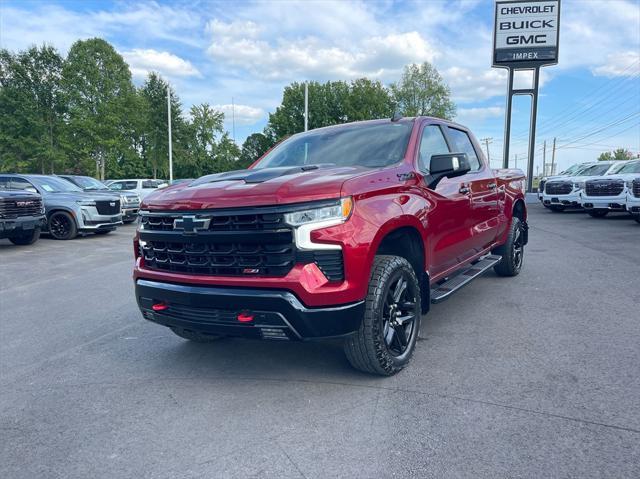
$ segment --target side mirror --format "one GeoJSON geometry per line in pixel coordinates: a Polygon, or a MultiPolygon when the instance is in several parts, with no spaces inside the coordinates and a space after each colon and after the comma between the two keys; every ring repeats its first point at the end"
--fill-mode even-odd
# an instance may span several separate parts
{"type": "Polygon", "coordinates": [[[466,153],[448,153],[450,154],[433,155],[430,160],[429,169],[430,173],[426,178],[428,187],[432,189],[436,187],[439,182],[445,177],[452,178],[464,175],[471,170],[470,164],[466,153]]]}

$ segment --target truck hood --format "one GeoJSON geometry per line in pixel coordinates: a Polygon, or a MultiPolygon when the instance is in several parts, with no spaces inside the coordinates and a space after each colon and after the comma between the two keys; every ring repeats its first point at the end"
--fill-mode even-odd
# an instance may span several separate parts
{"type": "Polygon", "coordinates": [[[120,200],[120,196],[117,194],[112,194],[108,195],[84,192],[84,191],[71,191],[67,192],[52,192],[46,193],[45,198],[53,200],[64,201],[89,200],[100,200],[105,201],[110,200],[115,201],[120,200]]]}
{"type": "Polygon", "coordinates": [[[142,208],[154,210],[177,210],[225,208],[299,203],[340,197],[342,186],[346,180],[367,173],[369,169],[362,167],[338,167],[331,165],[309,165],[303,166],[240,170],[204,176],[187,184],[180,184],[156,191],[146,197],[143,201],[142,208]]]}

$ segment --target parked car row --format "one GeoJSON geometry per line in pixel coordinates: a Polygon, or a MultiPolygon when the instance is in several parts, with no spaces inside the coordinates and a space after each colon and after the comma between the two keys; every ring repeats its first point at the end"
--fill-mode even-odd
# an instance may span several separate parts
{"type": "Polygon", "coordinates": [[[594,217],[604,217],[610,212],[629,212],[640,224],[640,159],[625,161],[603,161],[576,165],[560,175],[541,180],[539,187],[538,196],[544,206],[555,212],[561,212],[568,208],[582,208],[594,217]]]}
{"type": "Polygon", "coordinates": [[[58,240],[70,240],[81,234],[93,233],[105,235],[124,223],[136,221],[141,200],[138,189],[150,192],[167,185],[163,180],[120,180],[112,182],[118,186],[111,188],[92,177],[72,175],[42,175],[0,174],[0,239],[7,238],[15,244],[26,245],[34,243],[43,231],[58,240]]]}

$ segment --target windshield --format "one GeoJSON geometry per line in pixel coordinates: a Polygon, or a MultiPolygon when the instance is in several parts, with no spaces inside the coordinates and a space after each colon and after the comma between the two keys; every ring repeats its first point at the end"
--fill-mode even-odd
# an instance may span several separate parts
{"type": "Polygon", "coordinates": [[[576,173],[587,166],[588,165],[580,164],[575,164],[573,165],[567,169],[561,172],[560,175],[571,175],[576,173]]]}
{"type": "Polygon", "coordinates": [[[361,166],[371,168],[383,167],[399,162],[404,156],[413,126],[413,122],[405,121],[403,122],[365,123],[341,126],[341,127],[321,129],[295,135],[283,142],[264,157],[254,168],[258,169],[287,166],[294,166],[328,164],[339,166],[361,166]]]}
{"type": "Polygon", "coordinates": [[[100,190],[109,189],[103,183],[91,177],[85,176],[75,176],[70,180],[80,187],[85,190],[100,190]]]}
{"type": "Polygon", "coordinates": [[[608,171],[611,166],[610,164],[595,164],[597,165],[592,165],[580,171],[576,176],[602,176],[608,171]]]}
{"type": "Polygon", "coordinates": [[[617,172],[621,174],[632,173],[640,173],[640,161],[638,162],[633,162],[625,164],[625,165],[617,172]]]}
{"type": "Polygon", "coordinates": [[[42,177],[35,177],[35,176],[28,179],[37,186],[39,190],[46,193],[59,192],[77,192],[82,190],[75,185],[66,180],[61,179],[61,178],[44,176],[42,177]]]}

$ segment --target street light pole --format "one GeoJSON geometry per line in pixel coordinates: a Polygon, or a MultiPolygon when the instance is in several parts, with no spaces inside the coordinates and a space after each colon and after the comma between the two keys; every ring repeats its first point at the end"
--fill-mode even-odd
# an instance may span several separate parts
{"type": "Polygon", "coordinates": [[[308,131],[308,82],[305,82],[304,97],[304,132],[308,131]]]}
{"type": "Polygon", "coordinates": [[[171,94],[169,85],[167,83],[167,101],[168,123],[168,136],[169,158],[169,181],[172,182],[173,180],[173,172],[172,149],[172,138],[171,115],[171,94]]]}

